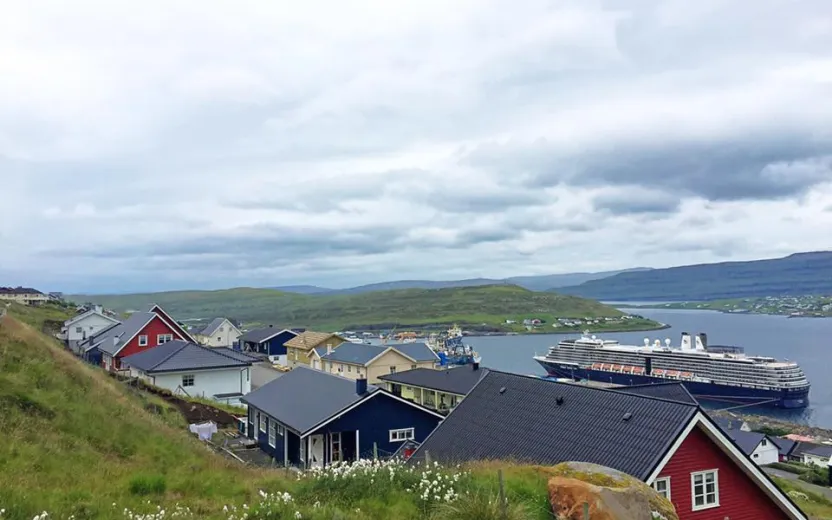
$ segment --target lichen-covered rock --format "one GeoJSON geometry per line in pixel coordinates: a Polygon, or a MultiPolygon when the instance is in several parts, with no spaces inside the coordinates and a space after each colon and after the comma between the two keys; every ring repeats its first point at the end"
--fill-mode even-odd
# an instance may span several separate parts
{"type": "Polygon", "coordinates": [[[672,504],[642,482],[624,473],[605,467],[593,464],[573,462],[566,462],[553,467],[548,485],[550,502],[557,517],[566,520],[584,520],[584,503],[589,505],[589,519],[596,520],[679,520],[672,504]]]}

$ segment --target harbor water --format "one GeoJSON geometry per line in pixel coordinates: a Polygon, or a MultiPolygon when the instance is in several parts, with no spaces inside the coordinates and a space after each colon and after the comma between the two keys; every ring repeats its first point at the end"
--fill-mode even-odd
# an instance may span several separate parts
{"type": "MultiPolygon", "coordinates": [[[[832,380],[829,376],[832,360],[832,318],[789,318],[782,316],[743,314],[730,314],[711,311],[647,309],[626,309],[620,306],[624,310],[642,315],[670,326],[666,329],[655,331],[596,334],[600,337],[615,339],[625,344],[642,345],[644,337],[663,340],[670,337],[674,346],[678,346],[682,332],[707,333],[709,343],[715,345],[734,345],[744,347],[746,354],[769,356],[798,362],[801,366],[812,384],[809,407],[801,410],[781,410],[746,408],[737,411],[770,415],[781,419],[823,427],[832,428],[832,380]]],[[[487,367],[524,374],[545,375],[543,368],[531,358],[537,354],[545,354],[548,347],[571,335],[556,334],[535,335],[472,337],[466,339],[482,356],[482,364],[487,367]]]]}

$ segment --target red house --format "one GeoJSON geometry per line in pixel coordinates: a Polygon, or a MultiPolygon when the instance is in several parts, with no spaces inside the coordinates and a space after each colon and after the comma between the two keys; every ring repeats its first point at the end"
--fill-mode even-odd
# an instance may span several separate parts
{"type": "Polygon", "coordinates": [[[479,460],[512,460],[542,465],[552,465],[567,461],[588,462],[613,468],[643,480],[672,502],[680,520],[807,520],[806,516],[734,442],[705,413],[681,384],[673,383],[607,389],[557,382],[491,370],[477,384],[417,450],[410,460],[421,460],[429,452],[431,460],[453,464],[479,460]]]}
{"type": "Polygon", "coordinates": [[[107,370],[116,372],[122,370],[121,359],[130,355],[145,351],[173,340],[180,340],[195,342],[185,329],[174,320],[159,305],[154,305],[146,312],[135,312],[126,320],[101,331],[86,341],[83,345],[86,358],[100,362],[101,366],[107,370]]]}

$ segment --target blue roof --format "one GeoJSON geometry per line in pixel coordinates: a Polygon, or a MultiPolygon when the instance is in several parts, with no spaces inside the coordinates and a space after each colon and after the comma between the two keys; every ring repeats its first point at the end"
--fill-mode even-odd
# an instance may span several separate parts
{"type": "Polygon", "coordinates": [[[246,367],[253,363],[255,359],[245,359],[239,355],[230,355],[218,349],[214,349],[179,340],[175,340],[139,353],[123,358],[123,363],[133,368],[149,373],[168,372],[190,370],[205,370],[223,368],[246,367]]]}
{"type": "Polygon", "coordinates": [[[357,381],[302,366],[299,366],[245,396],[241,400],[251,406],[267,414],[300,434],[304,434],[317,425],[379,390],[375,385],[367,385],[367,393],[361,395],[357,394],[357,381]]]}

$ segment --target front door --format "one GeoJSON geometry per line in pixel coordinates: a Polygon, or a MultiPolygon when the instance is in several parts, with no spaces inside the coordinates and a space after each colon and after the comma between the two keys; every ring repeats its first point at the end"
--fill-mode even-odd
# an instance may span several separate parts
{"type": "Polygon", "coordinates": [[[324,439],[323,435],[311,435],[309,438],[310,445],[309,462],[310,467],[315,468],[322,467],[324,462],[324,439]]]}
{"type": "Polygon", "coordinates": [[[331,445],[330,448],[330,462],[339,462],[342,460],[341,437],[341,432],[334,432],[330,434],[331,445]]]}

